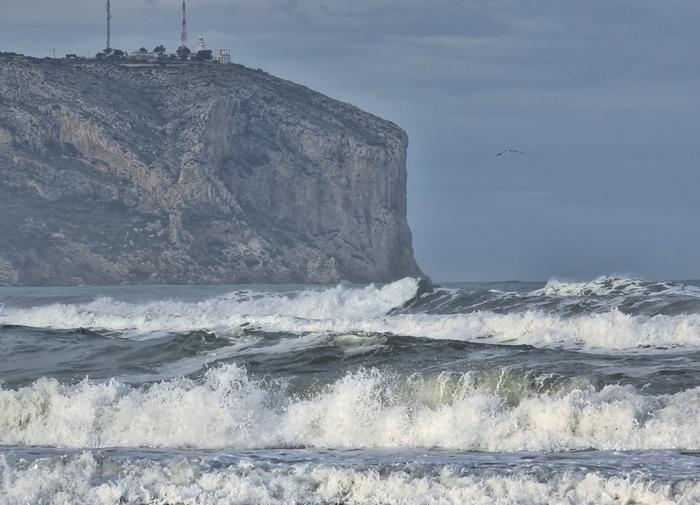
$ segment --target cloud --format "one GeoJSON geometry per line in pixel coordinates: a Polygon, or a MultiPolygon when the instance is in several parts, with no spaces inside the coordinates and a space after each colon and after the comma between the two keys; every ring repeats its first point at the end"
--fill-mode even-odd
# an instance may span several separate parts
{"type": "MultiPolygon", "coordinates": [[[[659,225],[665,218],[658,209],[678,207],[687,215],[700,214],[700,201],[689,191],[700,183],[695,172],[700,111],[700,68],[693,64],[700,52],[700,42],[695,24],[700,15],[700,3],[695,0],[589,0],[188,0],[191,37],[202,32],[213,47],[231,47],[235,60],[299,82],[393,120],[408,130],[410,138],[410,210],[419,257],[428,273],[438,279],[498,277],[545,278],[552,274],[541,250],[552,236],[570,245],[571,251],[591,249],[584,242],[602,240],[599,254],[565,259],[582,270],[603,273],[610,260],[604,254],[606,245],[634,256],[633,247],[616,238],[617,231],[632,228],[643,234],[644,224],[629,222],[634,208],[659,225]],[[529,153],[516,166],[497,164],[493,152],[516,145],[529,153]],[[511,264],[488,253],[510,246],[528,253],[511,264]],[[486,230],[475,245],[463,215],[486,230]],[[518,231],[546,215],[541,235],[518,231]],[[571,223],[553,224],[564,203],[571,223]],[[440,260],[446,240],[450,245],[450,262],[440,260]],[[605,217],[607,211],[623,207],[627,213],[605,217]],[[550,195],[534,204],[530,194],[550,195]],[[581,232],[593,215],[598,221],[581,232]],[[504,195],[495,202],[484,195],[504,195]]],[[[0,26],[0,48],[44,56],[54,47],[59,52],[93,53],[104,45],[104,3],[99,0],[4,0],[0,26]]],[[[179,0],[112,0],[115,46],[130,49],[162,43],[172,49],[179,41],[179,0]]],[[[696,257],[688,242],[679,241],[663,246],[677,251],[676,274],[638,258],[647,275],[683,277],[696,270],[696,257]]],[[[675,237],[693,225],[682,220],[667,223],[675,237]]],[[[661,245],[651,257],[662,262],[661,245]]]]}

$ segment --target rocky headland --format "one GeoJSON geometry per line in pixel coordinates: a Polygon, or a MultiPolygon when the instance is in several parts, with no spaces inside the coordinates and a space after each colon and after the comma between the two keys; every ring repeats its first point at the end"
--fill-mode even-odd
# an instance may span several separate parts
{"type": "Polygon", "coordinates": [[[413,256],[411,235],[406,218],[406,134],[396,125],[307,88],[240,65],[184,64],[124,64],[30,58],[5,54],[0,56],[0,285],[56,285],[138,283],[278,283],[286,282],[387,281],[421,274],[413,256]]]}

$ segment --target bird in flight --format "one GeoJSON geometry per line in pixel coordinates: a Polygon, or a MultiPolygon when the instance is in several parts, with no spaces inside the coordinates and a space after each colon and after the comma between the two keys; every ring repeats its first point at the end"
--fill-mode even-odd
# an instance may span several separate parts
{"type": "Polygon", "coordinates": [[[510,154],[521,154],[521,155],[525,154],[524,152],[514,149],[507,149],[497,154],[497,156],[500,156],[510,154]]]}

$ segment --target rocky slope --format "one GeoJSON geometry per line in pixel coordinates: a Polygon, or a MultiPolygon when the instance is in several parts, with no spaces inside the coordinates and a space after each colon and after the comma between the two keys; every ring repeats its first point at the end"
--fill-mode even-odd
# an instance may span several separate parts
{"type": "Polygon", "coordinates": [[[384,281],[421,273],[413,257],[411,237],[406,218],[406,134],[396,125],[292,83],[236,65],[182,64],[132,66],[82,61],[41,60],[8,55],[0,55],[0,284],[15,285],[138,283],[190,283],[384,281]]]}

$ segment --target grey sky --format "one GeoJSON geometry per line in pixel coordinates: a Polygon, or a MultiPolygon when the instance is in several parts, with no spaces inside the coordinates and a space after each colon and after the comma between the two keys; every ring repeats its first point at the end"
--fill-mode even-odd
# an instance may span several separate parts
{"type": "MultiPolygon", "coordinates": [[[[652,278],[700,278],[700,45],[698,0],[492,0],[189,0],[190,40],[203,33],[210,47],[231,47],[235,61],[299,82],[399,123],[409,134],[409,215],[419,264],[436,280],[466,280],[584,278],[613,273],[632,274],[652,278]],[[525,156],[498,157],[494,155],[507,147],[524,150],[525,156]]],[[[100,0],[2,0],[0,20],[0,50],[39,55],[95,52],[104,46],[104,2],[100,0]]],[[[162,43],[174,50],[179,40],[179,0],[113,0],[113,46],[130,50],[162,43]]]]}

